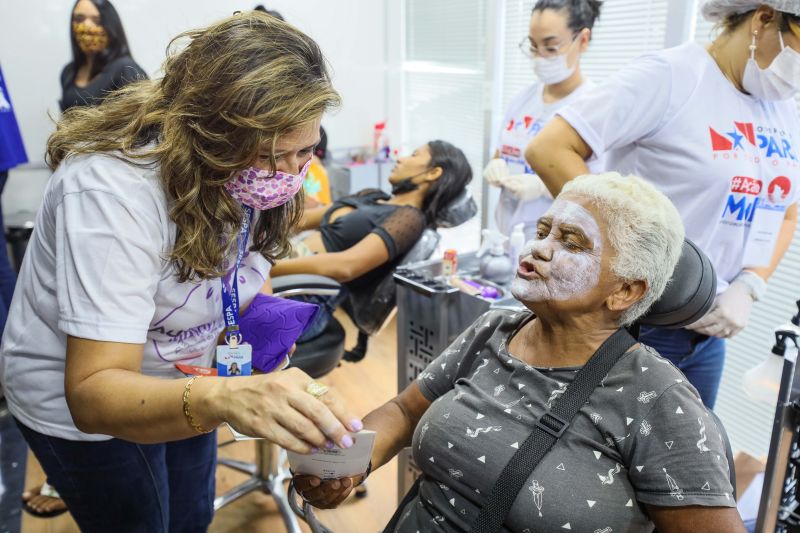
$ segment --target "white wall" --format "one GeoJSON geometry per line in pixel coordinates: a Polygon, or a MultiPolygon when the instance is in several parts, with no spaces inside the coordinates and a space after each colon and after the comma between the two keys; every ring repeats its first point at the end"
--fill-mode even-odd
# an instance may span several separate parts
{"type": "MultiPolygon", "coordinates": [[[[287,20],[317,40],[331,64],[335,86],[343,96],[343,107],[322,121],[329,136],[329,149],[367,145],[371,142],[372,124],[386,118],[384,3],[373,0],[340,0],[333,2],[322,0],[227,1],[211,0],[116,0],[115,7],[119,10],[134,58],[150,76],[157,76],[170,38],[185,30],[206,25],[237,10],[249,9],[259,3],[280,11],[287,20]]],[[[70,13],[73,3],[69,0],[4,0],[0,5],[0,60],[31,164],[12,170],[3,197],[3,208],[6,213],[37,209],[43,189],[49,176],[43,160],[46,140],[54,127],[48,113],[57,119],[60,94],[59,75],[63,67],[70,59],[69,36],[70,13]]]]}

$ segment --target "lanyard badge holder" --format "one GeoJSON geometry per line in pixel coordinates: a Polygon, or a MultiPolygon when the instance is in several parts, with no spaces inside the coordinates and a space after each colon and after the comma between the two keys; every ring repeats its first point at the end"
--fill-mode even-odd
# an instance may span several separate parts
{"type": "Polygon", "coordinates": [[[244,205],[245,215],[238,241],[238,247],[236,261],[230,279],[231,279],[230,290],[222,278],[222,294],[223,316],[226,324],[225,337],[225,344],[217,346],[216,353],[218,375],[226,377],[233,376],[246,376],[252,374],[252,345],[244,344],[239,325],[238,270],[247,247],[249,231],[254,209],[244,205]]]}

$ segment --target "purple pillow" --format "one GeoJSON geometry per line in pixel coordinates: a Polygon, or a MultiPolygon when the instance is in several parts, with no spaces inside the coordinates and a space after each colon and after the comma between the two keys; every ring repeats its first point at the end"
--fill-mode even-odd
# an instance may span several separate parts
{"type": "Polygon", "coordinates": [[[289,351],[298,338],[313,320],[319,308],[317,305],[258,293],[240,318],[240,329],[244,343],[252,344],[252,366],[263,372],[271,372],[284,362],[289,351]]]}

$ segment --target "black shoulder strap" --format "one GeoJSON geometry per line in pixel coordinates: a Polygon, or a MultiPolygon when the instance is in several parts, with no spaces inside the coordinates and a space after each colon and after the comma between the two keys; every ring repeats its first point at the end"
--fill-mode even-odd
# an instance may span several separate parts
{"type": "Polygon", "coordinates": [[[505,467],[492,488],[471,530],[472,533],[494,533],[500,531],[506,517],[528,478],[542,459],[546,455],[568,427],[571,421],[593,392],[620,358],[637,342],[626,330],[621,328],[605,341],[587,363],[577,374],[574,380],[549,411],[544,414],[535,425],[533,431],[519,448],[505,467]]]}

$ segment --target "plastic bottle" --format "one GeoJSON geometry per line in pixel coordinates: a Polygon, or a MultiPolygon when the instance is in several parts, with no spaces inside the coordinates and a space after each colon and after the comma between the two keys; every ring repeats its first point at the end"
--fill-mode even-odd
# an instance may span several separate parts
{"type": "Polygon", "coordinates": [[[458,270],[458,266],[457,251],[454,249],[447,249],[444,253],[442,267],[442,272],[443,276],[448,277],[452,276],[456,274],[458,270]]]}
{"type": "Polygon", "coordinates": [[[504,284],[510,281],[514,270],[514,264],[504,250],[504,244],[509,239],[499,232],[492,230],[486,229],[482,232],[483,238],[483,242],[476,256],[481,258],[480,267],[480,273],[482,278],[497,283],[504,284]]]}
{"type": "Polygon", "coordinates": [[[778,397],[784,365],[784,359],[796,361],[798,349],[798,334],[791,330],[784,330],[780,329],[775,331],[776,342],[767,358],[759,364],[746,372],[743,377],[743,388],[751,399],[772,405],[776,404],[778,397]]]}
{"type": "Polygon", "coordinates": [[[524,247],[525,243],[524,223],[519,223],[513,227],[509,242],[509,255],[512,262],[518,261],[524,247]]]}
{"type": "Polygon", "coordinates": [[[377,162],[388,158],[388,154],[384,158],[384,147],[388,147],[388,139],[385,134],[386,121],[375,123],[374,127],[373,136],[372,155],[377,162]]]}

